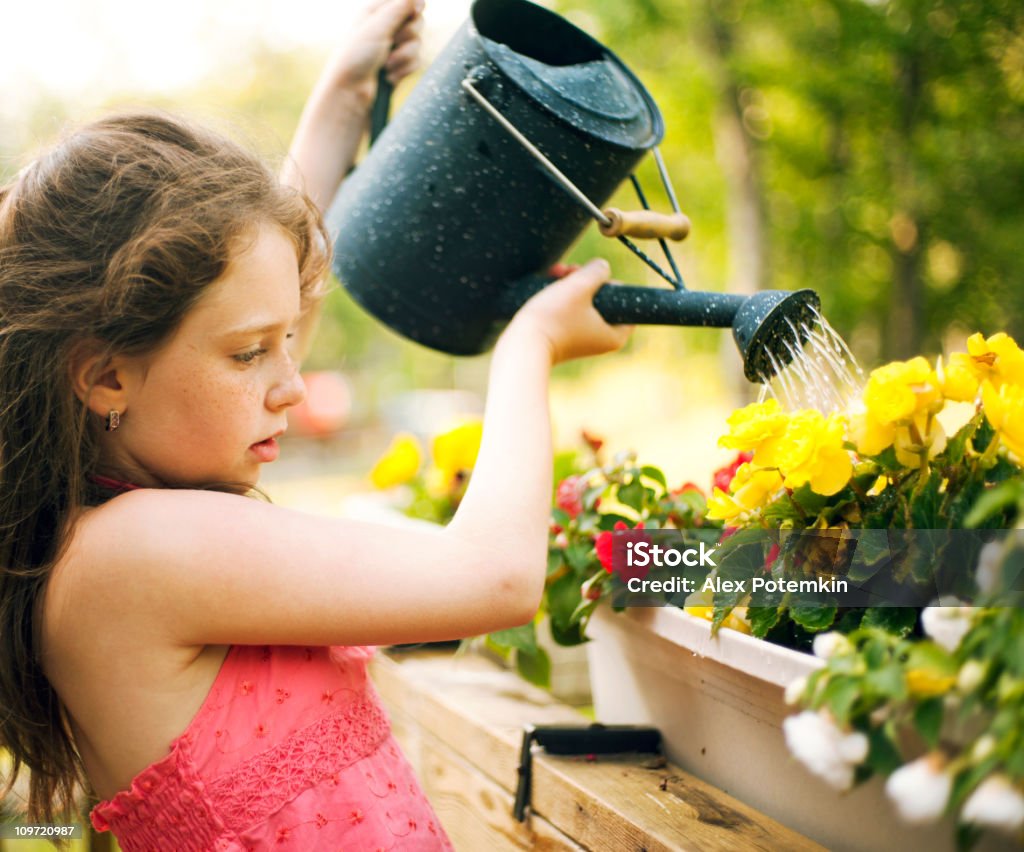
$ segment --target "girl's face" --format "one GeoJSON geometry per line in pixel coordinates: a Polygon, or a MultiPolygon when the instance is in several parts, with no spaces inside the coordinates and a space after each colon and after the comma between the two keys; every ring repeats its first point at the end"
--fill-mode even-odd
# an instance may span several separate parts
{"type": "Polygon", "coordinates": [[[119,429],[104,435],[108,460],[117,468],[151,473],[155,482],[197,485],[214,482],[257,483],[261,464],[275,460],[278,450],[275,438],[286,430],[286,410],[304,400],[305,389],[292,356],[291,341],[300,317],[300,284],[296,249],[284,231],[267,222],[233,259],[223,275],[209,287],[168,342],[154,354],[131,360],[125,374],[128,394],[119,429]]]}

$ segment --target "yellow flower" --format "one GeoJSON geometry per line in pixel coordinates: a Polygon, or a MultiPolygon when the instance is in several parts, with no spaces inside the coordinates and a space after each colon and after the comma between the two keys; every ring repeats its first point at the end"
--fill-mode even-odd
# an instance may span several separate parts
{"type": "Polygon", "coordinates": [[[769,469],[760,469],[749,463],[745,463],[739,467],[730,487],[731,495],[726,494],[721,489],[716,487],[713,495],[708,502],[708,517],[717,520],[728,520],[740,514],[760,509],[772,499],[783,486],[783,478],[777,471],[769,469]]]}
{"type": "Polygon", "coordinates": [[[808,483],[814,492],[828,496],[837,493],[848,483],[853,471],[852,459],[844,447],[846,419],[837,413],[826,418],[817,410],[803,410],[791,416],[784,434],[765,443],[755,454],[754,460],[757,464],[778,469],[784,477],[785,487],[796,488],[808,483]]]}
{"type": "Polygon", "coordinates": [[[1024,353],[1010,335],[1001,332],[984,339],[980,332],[967,339],[968,353],[979,381],[990,380],[997,388],[1006,383],[1024,385],[1024,353]]]}
{"type": "Polygon", "coordinates": [[[414,478],[419,470],[422,460],[422,456],[419,444],[413,434],[401,433],[394,437],[389,447],[376,463],[369,476],[374,486],[379,489],[387,489],[407,482],[414,478]]]}
{"type": "MultiPolygon", "coordinates": [[[[749,623],[746,619],[746,607],[734,607],[722,622],[722,626],[750,635],[752,631],[749,623]]],[[[711,622],[714,618],[714,605],[690,605],[684,607],[684,611],[696,617],[711,622]]]]}
{"type": "Polygon", "coordinates": [[[941,358],[938,359],[936,372],[943,395],[947,400],[962,402],[973,402],[978,394],[979,386],[979,372],[973,359],[966,353],[958,352],[950,355],[948,360],[944,365],[941,358]]]}
{"type": "Polygon", "coordinates": [[[1024,385],[1003,383],[998,389],[989,380],[982,383],[982,404],[985,415],[991,425],[998,433],[1003,444],[1019,459],[1024,459],[1024,385]]]}
{"type": "Polygon", "coordinates": [[[446,482],[450,484],[460,472],[470,472],[474,467],[480,446],[483,425],[481,420],[473,419],[464,422],[434,438],[432,446],[432,456],[434,464],[442,473],[446,482]]]}
{"type": "Polygon", "coordinates": [[[938,378],[935,372],[924,358],[919,356],[907,361],[896,361],[878,368],[871,373],[863,397],[864,405],[870,417],[880,424],[891,424],[908,420],[916,413],[923,411],[935,413],[943,407],[938,378]]]}
{"type": "Polygon", "coordinates": [[[934,697],[945,694],[956,684],[956,676],[943,673],[933,669],[921,668],[907,670],[906,677],[907,686],[911,695],[915,697],[926,698],[934,697]]]}
{"type": "Polygon", "coordinates": [[[882,452],[894,442],[897,430],[894,424],[878,422],[866,409],[851,414],[849,422],[849,431],[851,439],[856,446],[859,454],[863,456],[875,456],[882,452]]]}
{"type": "Polygon", "coordinates": [[[729,433],[720,437],[718,443],[720,447],[742,451],[755,450],[766,441],[778,436],[785,430],[788,417],[781,409],[777,400],[769,399],[763,402],[751,404],[735,411],[728,417],[729,433]]]}

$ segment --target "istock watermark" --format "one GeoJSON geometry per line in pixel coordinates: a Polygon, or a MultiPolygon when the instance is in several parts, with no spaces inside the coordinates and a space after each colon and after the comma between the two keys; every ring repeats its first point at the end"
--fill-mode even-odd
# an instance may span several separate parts
{"type": "Polygon", "coordinates": [[[713,594],[716,603],[755,606],[917,607],[978,601],[989,606],[1024,606],[1024,530],[902,529],[739,530],[734,533],[713,529],[639,529],[618,529],[612,533],[609,588],[612,606],[680,606],[693,593],[713,594]]]}
{"type": "Polygon", "coordinates": [[[717,548],[707,546],[702,540],[697,546],[680,549],[676,547],[663,547],[650,541],[626,541],[626,564],[630,567],[677,567],[681,565],[689,567],[717,567],[712,558],[717,548]]]}

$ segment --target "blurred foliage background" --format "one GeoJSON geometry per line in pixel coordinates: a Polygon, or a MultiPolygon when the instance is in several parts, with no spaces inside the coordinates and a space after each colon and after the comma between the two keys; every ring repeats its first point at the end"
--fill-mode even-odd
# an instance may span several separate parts
{"type": "MultiPolygon", "coordinates": [[[[971,331],[1024,333],[1024,281],[1019,262],[1024,233],[1024,10],[1018,0],[809,0],[782,4],[759,0],[550,0],[548,4],[613,49],[648,87],[663,112],[667,131],[662,149],[694,233],[676,252],[690,288],[750,292],[763,288],[814,288],[821,294],[825,315],[868,369],[885,360],[955,348],[971,331]]],[[[638,331],[625,354],[557,368],[554,412],[561,443],[572,443],[581,425],[609,437],[611,446],[648,449],[651,460],[692,479],[718,460],[709,455],[724,412],[757,392],[742,380],[739,358],[727,331],[646,328],[638,331]]],[[[0,177],[8,177],[66,123],[82,121],[101,109],[141,102],[187,111],[247,139],[268,157],[279,161],[326,52],[260,42],[196,85],[159,95],[118,92],[89,107],[54,95],[39,96],[0,128],[0,177]]],[[[398,428],[408,428],[409,407],[395,403],[415,389],[463,389],[479,396],[485,388],[487,358],[455,359],[425,350],[382,329],[338,290],[330,298],[310,368],[345,370],[355,392],[351,434],[371,436],[356,447],[359,465],[398,428]]],[[[590,228],[570,257],[607,256],[619,280],[660,285],[637,260],[590,228]]],[[[669,209],[650,158],[638,170],[654,206],[669,209]]],[[[424,51],[428,61],[439,52],[443,40],[437,34],[424,51]]],[[[622,189],[616,202],[635,207],[631,190],[622,189]]],[[[412,87],[407,82],[396,95],[396,106],[412,87]]],[[[419,424],[426,433],[440,424],[419,424]]]]}

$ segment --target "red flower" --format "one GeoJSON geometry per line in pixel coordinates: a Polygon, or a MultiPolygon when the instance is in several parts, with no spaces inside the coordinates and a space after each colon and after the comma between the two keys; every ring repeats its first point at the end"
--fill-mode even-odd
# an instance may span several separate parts
{"type": "Polygon", "coordinates": [[[580,476],[568,476],[558,484],[556,495],[556,505],[574,519],[583,509],[582,500],[585,483],[580,476]]]}
{"type": "Polygon", "coordinates": [[[689,491],[694,491],[704,496],[704,492],[699,486],[692,482],[686,482],[680,487],[670,491],[670,495],[674,497],[689,491]]]}
{"type": "Polygon", "coordinates": [[[764,571],[768,573],[780,554],[780,547],[778,543],[774,543],[766,556],[764,563],[764,571]]]}
{"type": "Polygon", "coordinates": [[[750,452],[740,452],[731,463],[715,471],[713,478],[713,486],[720,488],[723,492],[728,492],[731,483],[737,471],[741,465],[750,461],[754,454],[750,452]]]}
{"type": "MultiPolygon", "coordinates": [[[[595,550],[601,564],[608,573],[612,573],[613,569],[612,559],[613,553],[613,535],[612,531],[603,531],[595,538],[595,550]]],[[[614,526],[614,530],[627,530],[628,526],[623,521],[617,521],[614,526]]]]}
{"type": "MultiPolygon", "coordinates": [[[[615,535],[615,532],[629,531],[628,524],[617,520],[612,531],[603,531],[595,538],[595,550],[599,560],[606,571],[612,574],[616,569],[616,562],[620,566],[618,572],[622,580],[626,581],[634,576],[645,577],[649,570],[646,566],[642,568],[626,565],[626,546],[629,541],[650,541],[649,537],[642,532],[629,536],[615,535]]],[[[642,522],[638,522],[634,529],[640,531],[644,530],[642,522]]]]}

